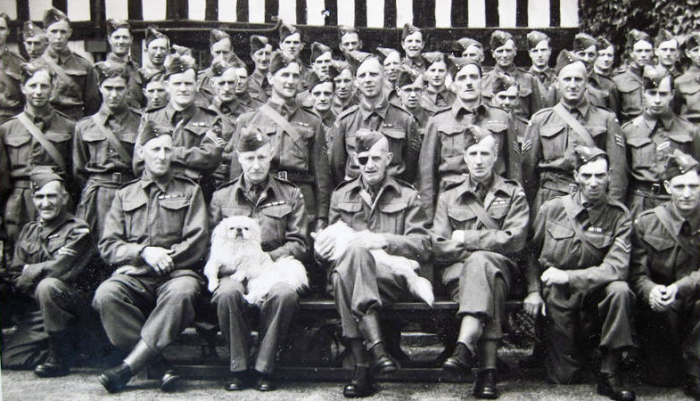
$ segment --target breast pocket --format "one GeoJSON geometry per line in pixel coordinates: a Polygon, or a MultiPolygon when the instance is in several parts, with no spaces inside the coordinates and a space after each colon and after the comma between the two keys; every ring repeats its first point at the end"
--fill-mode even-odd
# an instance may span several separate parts
{"type": "Polygon", "coordinates": [[[304,127],[297,125],[293,125],[297,133],[296,137],[286,132],[283,141],[283,145],[280,149],[280,169],[290,169],[298,171],[309,171],[310,150],[314,135],[313,129],[309,127],[304,127]]]}
{"type": "Polygon", "coordinates": [[[401,235],[404,231],[404,226],[405,214],[408,204],[405,202],[396,202],[379,206],[380,216],[380,225],[379,230],[382,232],[401,235]]]}
{"type": "Polygon", "coordinates": [[[628,138],[626,142],[628,146],[631,159],[631,167],[641,167],[648,168],[654,165],[655,161],[655,146],[653,142],[650,138],[638,137],[631,137],[633,138],[628,138]]]}
{"type": "Polygon", "coordinates": [[[362,204],[358,202],[339,202],[337,207],[342,221],[357,230],[364,228],[367,225],[362,216],[362,204]]]}
{"type": "Polygon", "coordinates": [[[604,233],[585,231],[584,234],[589,243],[594,247],[598,249],[603,252],[609,248],[612,243],[613,239],[611,235],[604,233]]]}
{"type": "Polygon", "coordinates": [[[618,90],[620,94],[621,101],[622,113],[636,115],[640,114],[642,110],[642,98],[641,94],[642,90],[641,85],[635,82],[625,82],[618,84],[618,90]]]}
{"type": "Polygon", "coordinates": [[[18,168],[26,165],[31,162],[31,136],[19,134],[9,135],[5,136],[4,141],[7,146],[7,152],[11,163],[14,168],[18,168]]]}
{"type": "Polygon", "coordinates": [[[90,156],[89,164],[105,164],[107,157],[107,145],[106,138],[101,132],[95,132],[85,131],[82,137],[83,141],[87,144],[89,150],[90,156]]]}
{"type": "Polygon", "coordinates": [[[700,84],[693,82],[687,83],[689,84],[676,85],[676,89],[678,92],[682,100],[681,114],[697,113],[700,112],[700,84]]]}
{"type": "Polygon", "coordinates": [[[459,230],[463,230],[470,229],[476,226],[476,217],[471,210],[467,208],[462,208],[455,207],[448,209],[447,213],[452,231],[459,230]]]}
{"type": "Polygon", "coordinates": [[[551,223],[546,226],[547,236],[544,246],[543,253],[545,253],[550,257],[555,256],[561,258],[562,265],[566,265],[565,261],[569,259],[574,252],[576,245],[576,238],[574,230],[554,223],[551,223]]]}
{"type": "Polygon", "coordinates": [[[442,159],[447,159],[455,157],[462,157],[464,148],[465,141],[464,134],[466,127],[462,125],[454,124],[444,124],[437,127],[438,134],[440,139],[442,148],[441,155],[442,159]]]}
{"type": "Polygon", "coordinates": [[[280,205],[278,206],[268,207],[261,209],[261,214],[259,218],[259,222],[262,228],[262,242],[267,245],[274,244],[278,246],[284,242],[288,217],[292,211],[292,207],[288,205],[280,205]]]}
{"type": "Polygon", "coordinates": [[[70,78],[70,82],[61,82],[63,93],[73,98],[80,99],[82,100],[82,94],[81,92],[85,85],[86,78],[88,71],[84,69],[64,69],[65,73],[70,78]],[[75,84],[70,83],[74,82],[75,84]]]}
{"type": "Polygon", "coordinates": [[[406,132],[400,129],[382,128],[381,130],[382,134],[386,137],[389,143],[389,150],[393,153],[392,164],[398,164],[402,162],[402,158],[404,146],[406,141],[406,132]]]}
{"type": "Polygon", "coordinates": [[[565,157],[566,147],[566,142],[567,136],[565,132],[565,126],[561,125],[546,125],[541,127],[540,134],[542,146],[543,160],[549,161],[565,157]]]}
{"type": "Polygon", "coordinates": [[[147,200],[145,199],[125,199],[123,202],[122,207],[124,214],[125,231],[126,237],[137,237],[142,235],[146,230],[146,226],[149,224],[147,220],[146,210],[147,200]]]}
{"type": "Polygon", "coordinates": [[[180,197],[178,198],[174,198],[164,199],[160,201],[163,215],[158,217],[157,223],[162,229],[158,231],[165,237],[176,238],[181,238],[183,226],[190,201],[189,197],[180,197]]]}
{"type": "MultiPolygon", "coordinates": [[[[45,137],[52,143],[63,157],[66,162],[70,162],[71,155],[72,133],[64,132],[49,131],[45,133],[45,137]]],[[[46,164],[53,164],[57,163],[54,160],[42,146],[42,152],[46,156],[41,158],[46,164]]]]}

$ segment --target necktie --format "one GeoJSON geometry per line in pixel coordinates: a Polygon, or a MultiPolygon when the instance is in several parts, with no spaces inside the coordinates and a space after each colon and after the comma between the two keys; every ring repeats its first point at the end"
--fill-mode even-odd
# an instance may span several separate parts
{"type": "Polygon", "coordinates": [[[181,120],[182,122],[183,116],[182,112],[178,111],[174,113],[173,118],[173,125],[177,125],[181,120]]]}
{"type": "Polygon", "coordinates": [[[486,196],[486,190],[484,185],[480,183],[479,182],[476,186],[475,194],[478,200],[483,204],[484,201],[486,196]]]}
{"type": "Polygon", "coordinates": [[[43,132],[45,128],[45,124],[44,120],[38,117],[35,117],[34,120],[34,124],[39,130],[43,132]]]}
{"type": "Polygon", "coordinates": [[[369,120],[369,125],[371,130],[376,131],[379,129],[380,121],[380,116],[375,112],[373,112],[369,120]]]}

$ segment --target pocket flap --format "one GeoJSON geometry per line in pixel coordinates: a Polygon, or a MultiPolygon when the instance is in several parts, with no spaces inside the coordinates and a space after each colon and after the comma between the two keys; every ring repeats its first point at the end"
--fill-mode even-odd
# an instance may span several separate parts
{"type": "Polygon", "coordinates": [[[574,237],[575,231],[572,229],[555,224],[551,224],[547,226],[547,230],[551,236],[555,239],[565,239],[574,237]]]}
{"type": "Polygon", "coordinates": [[[93,132],[85,131],[87,132],[83,132],[83,140],[87,142],[103,141],[107,138],[100,132],[93,132]]]}
{"type": "Polygon", "coordinates": [[[667,238],[663,238],[654,236],[647,235],[642,238],[653,248],[657,251],[660,252],[667,250],[675,246],[675,242],[671,239],[667,238]]]}
{"type": "Polygon", "coordinates": [[[552,126],[548,125],[546,125],[540,128],[540,136],[549,138],[554,136],[558,134],[564,130],[565,126],[561,125],[556,125],[552,126]]]}
{"type": "Polygon", "coordinates": [[[30,141],[32,137],[28,135],[7,135],[4,139],[5,143],[9,146],[14,147],[20,147],[30,141]]]}
{"type": "Polygon", "coordinates": [[[147,201],[146,199],[137,199],[133,200],[124,200],[123,203],[122,207],[125,212],[130,212],[135,210],[146,205],[147,201]]]}
{"type": "Polygon", "coordinates": [[[649,138],[641,137],[631,137],[633,138],[628,138],[626,141],[629,146],[636,148],[642,147],[647,145],[651,143],[653,141],[649,138]]]}
{"type": "Polygon", "coordinates": [[[85,69],[64,69],[65,73],[70,76],[83,76],[87,75],[88,71],[85,69]]]}
{"type": "Polygon", "coordinates": [[[384,135],[391,139],[402,139],[406,137],[406,133],[404,130],[394,129],[383,128],[381,131],[384,135]]]}
{"type": "Polygon", "coordinates": [[[607,128],[602,126],[587,126],[589,127],[585,127],[592,137],[596,137],[602,134],[607,132],[607,128]]]}
{"type": "Polygon", "coordinates": [[[222,213],[224,217],[243,216],[249,217],[252,213],[252,209],[250,208],[236,207],[222,207],[222,213]]]}
{"type": "Polygon", "coordinates": [[[446,135],[450,136],[455,134],[464,132],[466,127],[464,125],[452,124],[442,124],[437,127],[437,130],[442,133],[446,135]]]}
{"type": "Polygon", "coordinates": [[[595,233],[587,232],[586,235],[587,240],[592,244],[595,248],[602,249],[609,247],[612,242],[612,237],[609,235],[599,233],[595,233]]]}
{"type": "Polygon", "coordinates": [[[292,209],[291,205],[280,205],[278,206],[270,207],[261,209],[262,214],[266,215],[266,216],[274,218],[279,219],[291,213],[292,209]]]}
{"type": "Polygon", "coordinates": [[[383,205],[381,205],[379,209],[383,212],[388,213],[395,213],[406,209],[408,205],[406,202],[394,202],[396,203],[391,203],[383,205]]]}
{"type": "Polygon", "coordinates": [[[70,133],[64,132],[54,132],[50,131],[45,133],[45,135],[50,141],[55,142],[64,142],[69,140],[73,137],[70,133]]]}
{"type": "Polygon", "coordinates": [[[692,141],[692,137],[686,133],[669,133],[668,136],[671,139],[675,142],[682,143],[687,143],[692,141]]]}
{"type": "Polygon", "coordinates": [[[627,94],[641,89],[640,83],[630,80],[624,80],[616,82],[617,86],[619,92],[627,94]]]}
{"type": "Polygon", "coordinates": [[[339,202],[337,208],[343,211],[350,212],[356,212],[361,211],[362,207],[361,203],[357,202],[339,202]]]}
{"type": "Polygon", "coordinates": [[[470,209],[466,208],[451,208],[446,212],[451,219],[462,222],[472,219],[475,217],[473,213],[470,209]]]}
{"type": "Polygon", "coordinates": [[[183,197],[179,198],[175,198],[163,199],[160,201],[160,205],[165,208],[171,210],[179,210],[184,208],[188,206],[190,202],[189,198],[183,197]]]}

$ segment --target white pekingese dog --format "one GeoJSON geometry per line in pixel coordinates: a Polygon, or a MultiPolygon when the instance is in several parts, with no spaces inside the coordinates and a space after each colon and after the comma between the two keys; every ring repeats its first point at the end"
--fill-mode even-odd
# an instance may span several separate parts
{"type": "Polygon", "coordinates": [[[204,274],[208,280],[208,290],[213,293],[219,285],[220,278],[229,277],[245,284],[247,289],[246,299],[249,304],[261,304],[265,297],[273,286],[280,283],[287,285],[297,291],[308,287],[308,280],[305,268],[302,263],[292,257],[283,257],[275,261],[265,252],[261,248],[261,229],[258,223],[252,218],[241,216],[234,216],[223,219],[215,228],[212,235],[212,241],[209,258],[204,269],[204,274]]]}
{"type": "MultiPolygon", "coordinates": [[[[419,263],[415,261],[402,256],[391,255],[380,249],[375,249],[370,251],[378,266],[382,266],[391,270],[395,273],[406,278],[409,291],[415,296],[421,299],[432,307],[434,300],[434,295],[430,281],[418,275],[416,271],[419,267],[419,263]]],[[[347,245],[353,237],[363,233],[354,230],[341,220],[323,229],[316,238],[316,244],[320,243],[329,237],[335,239],[335,245],[333,254],[330,258],[331,262],[339,259],[346,250],[347,245]]]]}

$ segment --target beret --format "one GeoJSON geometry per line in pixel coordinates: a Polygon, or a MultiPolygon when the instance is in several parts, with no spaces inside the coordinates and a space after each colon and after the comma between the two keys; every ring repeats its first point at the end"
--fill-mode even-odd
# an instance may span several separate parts
{"type": "Polygon", "coordinates": [[[217,29],[212,29],[214,30],[211,30],[209,38],[210,46],[215,44],[222,40],[227,39],[231,40],[231,36],[227,33],[221,30],[217,29]]]}
{"type": "Polygon", "coordinates": [[[660,29],[656,37],[654,39],[654,45],[658,47],[661,44],[665,42],[673,40],[678,40],[669,31],[665,29],[660,29]]]}
{"type": "Polygon", "coordinates": [[[384,138],[383,134],[377,131],[373,131],[368,129],[359,129],[356,133],[356,144],[355,148],[357,153],[358,154],[369,151],[377,142],[384,138]]]}
{"type": "Polygon", "coordinates": [[[111,78],[119,77],[124,78],[127,82],[129,79],[129,73],[124,63],[117,63],[110,61],[103,61],[95,64],[95,68],[98,81],[101,84],[105,80],[111,78]]]}
{"type": "Polygon", "coordinates": [[[293,63],[299,63],[295,59],[291,59],[286,57],[281,51],[274,51],[271,57],[270,64],[268,72],[274,74],[281,69],[285,68],[293,63]]]}
{"type": "Polygon", "coordinates": [[[146,42],[146,46],[147,45],[154,40],[165,38],[163,39],[168,39],[168,37],[164,34],[158,31],[153,27],[148,27],[145,38],[146,42]]]}
{"type": "Polygon", "coordinates": [[[422,32],[419,28],[410,23],[405,23],[402,30],[402,41],[408,36],[413,34],[417,32],[422,32]]]}
{"type": "Polygon", "coordinates": [[[265,144],[270,143],[270,139],[265,133],[261,131],[259,127],[254,126],[250,126],[242,129],[241,135],[236,145],[236,149],[239,153],[246,152],[254,151],[264,146],[265,144]]]}
{"type": "Polygon", "coordinates": [[[376,47],[376,52],[377,58],[378,56],[380,60],[383,64],[384,61],[390,54],[395,53],[400,54],[397,49],[381,47],[376,47]]]}
{"type": "Polygon", "coordinates": [[[250,38],[250,53],[252,54],[259,50],[265,48],[268,44],[269,46],[269,38],[265,37],[266,36],[255,35],[251,35],[250,38]]]}
{"type": "Polygon", "coordinates": [[[501,30],[497,30],[492,33],[490,40],[490,46],[491,50],[495,50],[500,47],[506,44],[507,40],[513,40],[515,44],[514,37],[510,33],[501,30]]]}
{"type": "Polygon", "coordinates": [[[45,35],[44,30],[37,25],[31,21],[27,21],[23,24],[22,35],[24,40],[33,37],[38,36],[45,35]]]}
{"type": "Polygon", "coordinates": [[[282,22],[279,29],[279,35],[280,41],[284,41],[287,37],[298,32],[300,33],[297,29],[297,28],[291,25],[282,22]]]}
{"type": "Polygon", "coordinates": [[[592,46],[597,46],[597,40],[592,36],[586,33],[577,33],[575,36],[572,49],[574,52],[578,51],[585,50],[592,46]]]}
{"type": "Polygon", "coordinates": [[[332,52],[332,49],[328,46],[324,44],[317,42],[313,42],[311,46],[311,50],[310,63],[313,64],[317,58],[327,52],[332,52]]]}
{"type": "Polygon", "coordinates": [[[653,89],[657,89],[664,78],[670,76],[673,82],[673,77],[666,69],[662,67],[657,67],[648,65],[644,66],[643,75],[643,86],[644,90],[653,89]]]}
{"type": "Polygon", "coordinates": [[[580,58],[573,53],[565,49],[559,53],[555,66],[555,73],[558,75],[561,70],[565,67],[576,62],[582,62],[581,58],[580,58]]]}
{"type": "Polygon", "coordinates": [[[609,163],[609,158],[606,152],[599,148],[595,147],[591,147],[579,145],[574,148],[575,168],[577,171],[580,167],[601,157],[605,158],[609,163]]]}
{"type": "Polygon", "coordinates": [[[143,125],[140,130],[139,139],[138,145],[143,146],[151,140],[164,135],[172,136],[172,128],[164,124],[160,124],[153,121],[148,119],[143,125]]]}
{"type": "Polygon", "coordinates": [[[676,149],[673,154],[669,156],[666,163],[665,174],[666,180],[670,180],[676,176],[685,174],[693,169],[697,171],[700,167],[700,163],[689,155],[677,149],[676,149]]]}
{"type": "MultiPolygon", "coordinates": [[[[190,69],[196,70],[194,60],[191,56],[187,55],[182,55],[178,53],[171,54],[168,58],[168,62],[166,62],[166,68],[164,74],[166,78],[174,74],[183,73],[190,69]]],[[[178,45],[174,45],[174,47],[178,45]]]]}
{"type": "Polygon", "coordinates": [[[518,86],[518,82],[515,79],[508,75],[501,73],[497,73],[494,79],[492,86],[492,92],[494,95],[500,92],[505,91],[514,86],[518,86]]]}
{"type": "Polygon", "coordinates": [[[468,130],[469,134],[465,138],[464,149],[465,151],[470,147],[480,142],[485,138],[491,135],[491,131],[487,129],[482,128],[476,125],[469,125],[468,130]]]}
{"type": "Polygon", "coordinates": [[[111,18],[106,21],[107,23],[107,35],[111,37],[112,33],[119,29],[124,28],[128,30],[132,29],[131,28],[129,23],[125,20],[119,20],[111,18]]]}
{"type": "Polygon", "coordinates": [[[690,50],[691,50],[699,46],[700,46],[700,32],[695,31],[695,32],[690,33],[688,37],[685,42],[685,49],[690,50]]]}
{"type": "Polygon", "coordinates": [[[33,190],[38,190],[48,183],[54,181],[64,182],[64,179],[53,170],[53,168],[46,168],[45,166],[41,166],[33,169],[30,174],[30,178],[33,190]]]}
{"type": "Polygon", "coordinates": [[[412,71],[406,70],[402,70],[399,74],[395,86],[398,88],[402,88],[406,86],[418,86],[423,87],[424,82],[422,74],[417,74],[412,71]]]}
{"type": "Polygon", "coordinates": [[[43,19],[43,25],[46,30],[49,26],[57,22],[64,21],[70,22],[70,21],[67,15],[61,11],[53,7],[51,7],[44,12],[43,19]]]}
{"type": "Polygon", "coordinates": [[[548,41],[550,40],[549,36],[542,32],[538,31],[534,30],[536,31],[532,31],[527,34],[527,39],[528,49],[532,49],[536,47],[540,42],[544,41],[548,41]]]}
{"type": "Polygon", "coordinates": [[[627,43],[630,48],[634,46],[637,42],[641,41],[645,41],[653,45],[653,41],[650,35],[642,31],[636,29],[632,29],[627,35],[627,43]]]}

